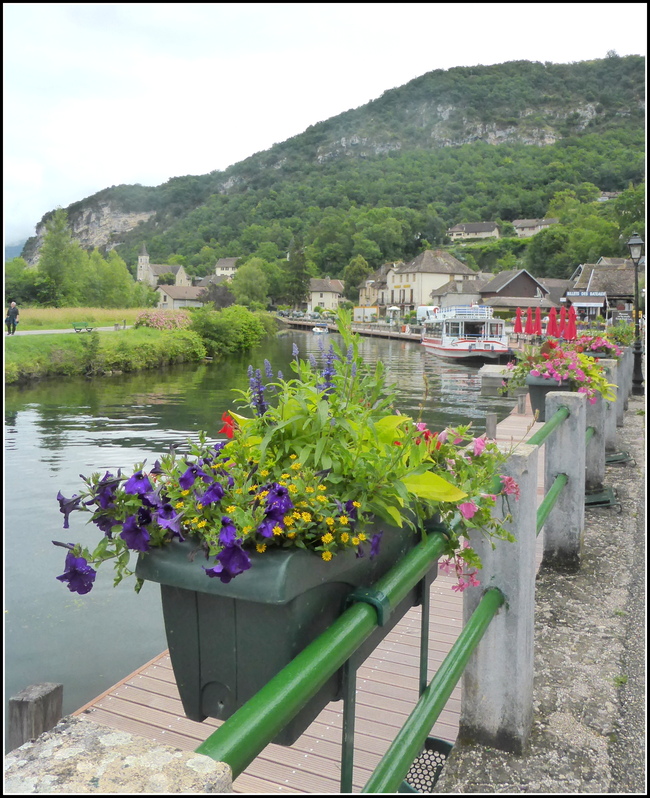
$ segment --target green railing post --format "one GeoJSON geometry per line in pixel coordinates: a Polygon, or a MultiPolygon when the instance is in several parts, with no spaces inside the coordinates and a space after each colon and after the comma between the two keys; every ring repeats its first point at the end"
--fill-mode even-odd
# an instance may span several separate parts
{"type": "Polygon", "coordinates": [[[414,709],[361,792],[368,793],[395,793],[402,782],[411,765],[421,751],[425,741],[462,674],[471,655],[480,641],[493,617],[504,602],[504,597],[500,590],[491,587],[485,594],[414,709]]]}
{"type": "MultiPolygon", "coordinates": [[[[197,748],[196,752],[226,763],[230,766],[235,779],[332,675],[336,672],[369,636],[377,625],[377,612],[370,604],[358,603],[348,608],[328,629],[309,645],[197,748]]],[[[412,549],[400,562],[380,579],[372,588],[388,597],[391,608],[396,607],[445,551],[446,541],[444,534],[430,532],[425,540],[412,549]]]]}

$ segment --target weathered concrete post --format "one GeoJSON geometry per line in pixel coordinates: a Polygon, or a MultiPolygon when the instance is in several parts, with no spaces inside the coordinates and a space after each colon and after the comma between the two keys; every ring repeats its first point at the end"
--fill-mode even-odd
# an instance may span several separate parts
{"type": "Polygon", "coordinates": [[[623,402],[624,410],[628,410],[628,399],[631,391],[633,363],[633,349],[631,346],[623,347],[623,352],[621,359],[622,370],[625,376],[624,381],[625,386],[624,391],[623,402]]]}
{"type": "MultiPolygon", "coordinates": [[[[474,741],[519,754],[523,751],[530,733],[533,713],[534,611],[538,447],[520,443],[506,465],[505,472],[519,483],[520,497],[517,502],[510,496],[509,508],[513,519],[504,525],[516,537],[516,542],[495,541],[496,548],[478,532],[472,536],[471,544],[482,559],[483,568],[479,573],[482,586],[465,589],[463,612],[466,623],[487,588],[498,587],[505,595],[506,603],[492,621],[463,674],[460,726],[460,738],[474,741]]],[[[502,517],[509,511],[505,505],[502,517]]]]}
{"type": "Polygon", "coordinates": [[[585,490],[596,490],[602,487],[605,475],[605,401],[600,395],[594,404],[587,402],[586,411],[586,427],[594,427],[595,431],[593,435],[587,443],[586,452],[585,490]]]}
{"type": "Polygon", "coordinates": [[[496,440],[497,417],[497,413],[486,413],[486,437],[491,440],[496,440]]]}
{"type": "MultiPolygon", "coordinates": [[[[606,452],[613,452],[617,450],[616,415],[616,406],[618,403],[618,387],[610,389],[616,396],[616,401],[612,402],[606,400],[604,403],[605,407],[605,446],[606,452]]],[[[607,381],[617,386],[618,375],[617,360],[608,358],[599,359],[599,364],[604,368],[607,381]]]]}
{"type": "Polygon", "coordinates": [[[542,565],[559,570],[574,571],[579,569],[582,551],[585,514],[586,416],[587,399],[585,394],[574,392],[549,392],[546,397],[546,417],[551,418],[558,408],[564,406],[569,409],[570,415],[545,442],[545,494],[549,491],[558,475],[563,473],[568,477],[568,481],[546,519],[544,526],[544,549],[542,565]]]}
{"type": "Polygon", "coordinates": [[[42,733],[50,730],[58,723],[62,716],[63,685],[58,683],[43,683],[27,687],[15,696],[9,699],[9,722],[8,727],[7,750],[12,750],[20,746],[27,741],[39,737],[42,733]]]}

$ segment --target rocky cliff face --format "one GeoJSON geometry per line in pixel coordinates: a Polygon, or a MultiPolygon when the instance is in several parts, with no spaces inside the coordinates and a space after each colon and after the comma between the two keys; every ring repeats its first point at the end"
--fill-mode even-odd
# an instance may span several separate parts
{"type": "MultiPolygon", "coordinates": [[[[77,211],[69,212],[68,221],[72,235],[84,249],[91,250],[97,248],[108,251],[120,243],[123,234],[135,228],[139,223],[147,221],[154,215],[155,211],[126,212],[110,201],[101,201],[90,207],[82,207],[77,211]]],[[[46,231],[46,217],[36,226],[36,235],[27,241],[22,257],[32,266],[37,264],[40,256],[40,251],[46,231]]]]}

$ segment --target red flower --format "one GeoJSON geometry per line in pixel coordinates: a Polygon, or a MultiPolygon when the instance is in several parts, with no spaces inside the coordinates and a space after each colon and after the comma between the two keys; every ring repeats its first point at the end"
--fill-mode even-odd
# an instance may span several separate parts
{"type": "Polygon", "coordinates": [[[229,439],[233,438],[236,425],[234,420],[227,410],[222,416],[221,419],[224,423],[224,425],[218,433],[224,433],[229,439]]]}

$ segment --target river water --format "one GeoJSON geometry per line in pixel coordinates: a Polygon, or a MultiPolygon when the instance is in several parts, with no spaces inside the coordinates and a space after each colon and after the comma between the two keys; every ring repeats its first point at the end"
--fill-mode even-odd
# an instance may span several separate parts
{"type": "MultiPolygon", "coordinates": [[[[7,387],[5,397],[5,689],[6,700],[30,684],[58,681],[64,685],[64,715],[75,710],[166,649],[158,586],[147,582],[137,597],[129,579],[114,589],[110,565],[100,569],[92,592],[82,597],[54,578],[63,572],[65,552],[50,541],[84,542],[84,533],[90,549],[98,542],[96,527],[86,527],[87,514],[72,513],[69,530],[63,530],[56,495],[59,490],[68,498],[82,487],[79,474],[130,469],[145,458],[150,465],[173,444],[184,444],[201,430],[217,439],[223,411],[234,407],[232,388],[247,388],[247,365],[262,368],[265,357],[288,378],[293,344],[299,345],[301,357],[320,356],[319,341],[328,345],[328,338],[301,331],[288,331],[246,355],[233,357],[222,363],[180,366],[160,371],[85,380],[76,377],[46,381],[30,387],[7,387]]],[[[400,410],[415,417],[424,403],[422,418],[433,430],[471,421],[476,435],[485,431],[485,413],[496,412],[499,421],[513,409],[513,399],[480,396],[479,366],[444,362],[415,342],[362,337],[359,348],[366,362],[384,361],[390,381],[398,384],[400,410]],[[424,375],[429,379],[429,392],[425,398],[424,375]]]]}

